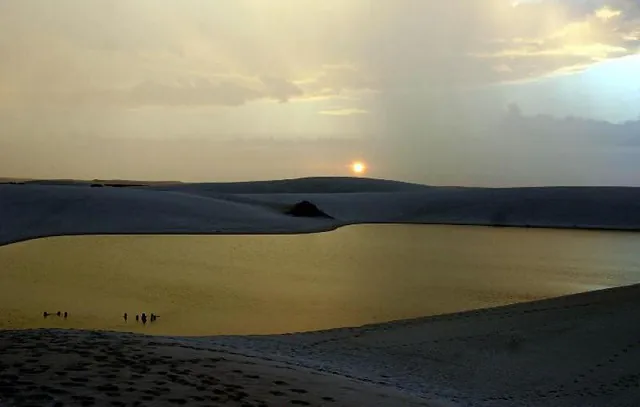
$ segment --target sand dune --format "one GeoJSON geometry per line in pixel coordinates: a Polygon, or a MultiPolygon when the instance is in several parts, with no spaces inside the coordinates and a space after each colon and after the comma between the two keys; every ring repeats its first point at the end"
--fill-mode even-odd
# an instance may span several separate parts
{"type": "Polygon", "coordinates": [[[250,339],[239,344],[229,337],[229,343],[242,348],[295,356],[296,360],[305,360],[308,365],[350,376],[367,377],[374,381],[383,380],[395,386],[431,399],[447,399],[460,405],[501,406],[638,406],[640,399],[640,326],[634,322],[640,306],[640,285],[635,285],[523,304],[463,313],[315,333],[250,339]]]}
{"type": "MultiPolygon", "coordinates": [[[[353,328],[274,336],[216,337],[155,337],[118,333],[48,330],[0,331],[0,406],[215,405],[260,406],[306,405],[313,406],[597,406],[637,407],[640,403],[640,286],[630,286],[526,304],[353,328]]],[[[228,185],[214,184],[116,188],[68,184],[0,185],[0,244],[48,236],[71,234],[200,233],[295,233],[325,230],[352,223],[439,223],[640,230],[640,190],[632,188],[527,188],[501,189],[443,188],[338,179],[309,179],[290,182],[228,185]],[[281,208],[304,199],[310,200],[336,220],[294,218],[283,214],[281,208]]]]}
{"type": "Polygon", "coordinates": [[[634,323],[640,307],[640,286],[629,286],[531,303],[451,315],[311,333],[274,336],[189,338],[144,336],[131,334],[56,330],[0,331],[0,405],[213,405],[268,406],[297,405],[324,406],[637,406],[640,399],[640,325],[634,323]]]}
{"type": "Polygon", "coordinates": [[[171,339],[108,333],[40,330],[42,331],[0,331],[0,372],[0,406],[39,405],[118,406],[135,405],[148,406],[182,405],[195,406],[279,406],[288,405],[311,406],[426,406],[425,401],[419,397],[406,394],[394,389],[317,371],[266,357],[247,356],[221,348],[199,346],[171,339]]]}
{"type": "Polygon", "coordinates": [[[640,230],[640,188],[608,187],[552,188],[508,188],[504,189],[431,187],[390,181],[343,178],[312,178],[269,182],[185,184],[121,188],[109,187],[93,188],[86,184],[32,183],[21,185],[0,184],[0,212],[3,216],[0,231],[0,245],[46,236],[89,234],[179,233],[184,234],[245,233],[301,233],[328,230],[348,224],[367,223],[423,223],[640,230]],[[286,208],[302,200],[310,200],[335,219],[317,219],[295,218],[284,214],[286,208]]]}

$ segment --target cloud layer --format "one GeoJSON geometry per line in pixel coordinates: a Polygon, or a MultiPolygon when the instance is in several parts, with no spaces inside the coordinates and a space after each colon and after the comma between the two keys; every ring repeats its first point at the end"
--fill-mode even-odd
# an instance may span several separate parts
{"type": "Polygon", "coordinates": [[[0,82],[1,101],[5,104],[30,103],[34,100],[82,104],[96,100],[135,105],[219,104],[236,105],[264,98],[282,102],[295,98],[337,95],[345,92],[427,90],[529,79],[560,72],[577,71],[599,61],[637,53],[640,42],[640,7],[633,0],[595,1],[577,0],[522,2],[517,5],[510,0],[432,2],[419,0],[400,0],[392,2],[373,2],[364,0],[308,2],[240,0],[215,4],[200,0],[148,0],[125,2],[63,0],[47,3],[26,0],[3,2],[0,6],[0,82]]]}
{"type": "Polygon", "coordinates": [[[590,122],[582,127],[546,126],[545,120],[519,123],[536,131],[506,126],[500,120],[506,104],[517,100],[525,114],[548,113],[558,116],[578,114],[622,122],[638,114],[630,108],[640,102],[640,80],[632,63],[616,64],[640,52],[640,6],[636,0],[380,0],[232,0],[148,0],[126,1],[98,0],[7,0],[0,3],[0,172],[30,172],[39,176],[64,167],[63,175],[83,177],[82,168],[97,177],[233,179],[345,173],[345,163],[357,158],[371,161],[372,175],[433,183],[506,184],[535,183],[612,182],[624,178],[636,153],[620,151],[634,144],[627,132],[625,146],[605,147],[598,137],[579,137],[628,127],[606,127],[590,122]],[[237,134],[269,138],[272,142],[254,150],[254,142],[240,143],[237,134]],[[338,141],[360,139],[355,145],[338,141]],[[564,158],[576,161],[572,168],[564,158]],[[552,132],[558,139],[543,137],[552,132]]]}

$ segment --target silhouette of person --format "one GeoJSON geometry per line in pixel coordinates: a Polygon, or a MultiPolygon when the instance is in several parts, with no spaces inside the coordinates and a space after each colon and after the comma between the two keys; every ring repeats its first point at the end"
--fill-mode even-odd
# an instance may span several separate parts
{"type": "Polygon", "coordinates": [[[59,311],[55,314],[59,317],[61,316],[61,312],[59,311]]]}
{"type": "Polygon", "coordinates": [[[142,313],[141,319],[144,325],[145,323],[146,325],[147,319],[146,313],[142,313]]]}
{"type": "Polygon", "coordinates": [[[64,314],[64,315],[65,320],[68,316],[68,312],[65,311],[64,314]]]}
{"type": "Polygon", "coordinates": [[[153,313],[151,313],[150,317],[150,321],[153,322],[156,320],[156,315],[153,313]]]}
{"type": "Polygon", "coordinates": [[[135,317],[136,321],[137,323],[139,320],[139,316],[137,313],[135,317]]]}
{"type": "Polygon", "coordinates": [[[123,316],[124,321],[126,322],[128,318],[128,314],[125,312],[123,316]]]}
{"type": "Polygon", "coordinates": [[[43,311],[43,317],[45,318],[49,316],[49,313],[45,311],[44,313],[43,311]]]}

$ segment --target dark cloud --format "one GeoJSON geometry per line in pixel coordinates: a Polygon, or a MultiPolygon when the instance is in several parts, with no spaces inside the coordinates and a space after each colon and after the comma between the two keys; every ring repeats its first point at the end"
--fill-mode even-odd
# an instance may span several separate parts
{"type": "Polygon", "coordinates": [[[168,85],[152,82],[144,82],[127,91],[116,95],[121,96],[124,104],[135,106],[196,106],[219,105],[236,106],[265,96],[256,90],[230,82],[213,83],[204,79],[200,79],[190,83],[175,85],[168,85]]]}
{"type": "Polygon", "coordinates": [[[145,81],[130,87],[118,90],[112,89],[99,89],[79,91],[57,91],[26,93],[19,94],[22,98],[22,104],[38,106],[75,107],[111,107],[180,106],[184,107],[215,106],[239,106],[252,101],[268,99],[286,102],[291,98],[302,94],[302,90],[295,85],[281,78],[272,78],[264,78],[260,81],[214,81],[203,78],[196,78],[168,84],[152,81],[145,81]]]}
{"type": "Polygon", "coordinates": [[[264,76],[261,80],[265,87],[265,93],[269,95],[269,98],[275,99],[281,102],[287,102],[290,98],[303,95],[303,91],[298,86],[284,79],[270,76],[264,76]]]}

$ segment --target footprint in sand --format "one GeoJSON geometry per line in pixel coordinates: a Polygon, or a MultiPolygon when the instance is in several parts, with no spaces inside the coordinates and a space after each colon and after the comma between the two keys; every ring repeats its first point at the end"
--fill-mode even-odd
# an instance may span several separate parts
{"type": "Polygon", "coordinates": [[[106,384],[102,385],[99,385],[95,387],[98,391],[105,392],[119,392],[119,387],[113,384],[106,384]]]}
{"type": "Polygon", "coordinates": [[[77,382],[69,381],[65,381],[67,382],[62,382],[61,384],[66,387],[72,387],[76,388],[80,387],[84,387],[83,384],[77,382]]]}

